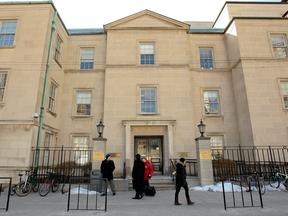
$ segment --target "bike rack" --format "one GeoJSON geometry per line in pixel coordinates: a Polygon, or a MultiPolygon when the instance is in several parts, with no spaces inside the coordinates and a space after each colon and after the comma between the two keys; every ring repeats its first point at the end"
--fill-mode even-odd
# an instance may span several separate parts
{"type": "Polygon", "coordinates": [[[253,189],[252,191],[249,184],[249,190],[248,192],[244,191],[247,190],[243,188],[243,182],[241,181],[241,177],[247,177],[250,175],[242,175],[240,176],[225,176],[221,177],[223,192],[224,209],[227,210],[227,208],[244,208],[255,207],[259,207],[263,208],[263,202],[259,184],[259,177],[258,180],[258,192],[253,193],[253,189]],[[224,179],[232,179],[230,180],[225,182],[230,182],[232,190],[232,192],[225,192],[225,186],[224,179]],[[241,187],[241,192],[235,192],[234,190],[234,186],[236,185],[241,187]],[[227,200],[232,200],[232,206],[228,205],[227,200]],[[258,202],[257,193],[259,194],[259,200],[258,202]],[[256,195],[256,196],[253,195],[257,194],[256,195]],[[229,197],[229,199],[226,198],[229,197]]]}
{"type": "MultiPolygon", "coordinates": [[[[10,200],[11,187],[12,183],[12,178],[10,177],[0,177],[0,179],[7,179],[11,180],[9,182],[8,193],[7,197],[6,206],[7,207],[3,208],[0,207],[0,210],[6,210],[6,212],[8,211],[10,200]]],[[[0,184],[0,198],[1,196],[1,192],[2,184],[0,184]]]]}
{"type": "MultiPolygon", "coordinates": [[[[105,195],[103,199],[99,198],[98,199],[99,194],[100,193],[96,191],[95,195],[89,195],[91,181],[91,178],[79,177],[71,177],[69,183],[68,203],[67,204],[67,211],[72,210],[83,210],[102,211],[107,211],[107,185],[106,186],[106,190],[105,195]],[[78,182],[78,191],[72,202],[71,193],[71,182],[73,182],[73,180],[77,180],[75,181],[78,182]],[[87,194],[86,195],[84,194],[80,197],[81,192],[80,191],[80,185],[84,186],[87,190],[87,194]],[[104,204],[104,209],[98,207],[99,201],[99,200],[103,200],[104,198],[104,202],[102,205],[104,204]],[[77,181],[78,180],[84,180],[88,182],[85,182],[77,181]],[[75,208],[71,208],[72,205],[77,207],[75,208]],[[82,207],[86,206],[85,207],[85,208],[82,207]],[[93,208],[90,207],[94,206],[93,207],[93,208]],[[81,204],[80,202],[81,199],[81,204]]],[[[95,180],[104,181],[105,179],[105,183],[106,185],[107,183],[106,178],[98,178],[95,180]]]]}

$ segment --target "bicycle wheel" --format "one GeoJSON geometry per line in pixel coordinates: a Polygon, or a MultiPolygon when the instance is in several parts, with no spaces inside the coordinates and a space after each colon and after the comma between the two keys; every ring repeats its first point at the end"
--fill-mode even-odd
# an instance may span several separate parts
{"type": "Polygon", "coordinates": [[[34,179],[32,183],[31,184],[33,192],[37,192],[39,188],[39,183],[37,179],[34,179]]]}
{"type": "Polygon", "coordinates": [[[12,196],[16,193],[15,189],[16,191],[16,185],[12,185],[10,191],[10,195],[12,196]]]}
{"type": "MultiPolygon", "coordinates": [[[[260,177],[259,180],[259,187],[257,185],[257,191],[259,188],[260,187],[261,196],[262,195],[264,195],[266,191],[266,187],[263,177],[260,177]]],[[[258,185],[258,182],[257,183],[258,185]]]]}
{"type": "Polygon", "coordinates": [[[278,176],[272,175],[269,177],[269,184],[270,186],[275,188],[279,188],[280,184],[280,180],[278,176]]]}
{"type": "Polygon", "coordinates": [[[59,186],[60,185],[58,180],[55,179],[51,186],[52,192],[54,193],[58,190],[59,186]]]}
{"type": "Polygon", "coordinates": [[[18,196],[22,197],[28,195],[31,191],[31,186],[29,182],[26,182],[26,185],[24,181],[22,181],[16,185],[16,189],[15,192],[18,196]]]}
{"type": "Polygon", "coordinates": [[[248,192],[249,192],[251,188],[250,185],[250,178],[248,177],[243,177],[241,178],[242,186],[243,187],[244,187],[247,193],[248,192]]]}
{"type": "Polygon", "coordinates": [[[45,196],[50,192],[51,188],[51,182],[48,180],[46,180],[40,187],[39,192],[40,196],[44,197],[45,196]]]}

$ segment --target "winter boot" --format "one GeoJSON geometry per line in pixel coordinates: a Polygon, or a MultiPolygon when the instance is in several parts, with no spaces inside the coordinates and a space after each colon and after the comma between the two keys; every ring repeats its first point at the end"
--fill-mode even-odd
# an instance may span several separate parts
{"type": "Polygon", "coordinates": [[[195,203],[191,201],[189,196],[186,196],[187,201],[187,205],[193,205],[195,203]]]}
{"type": "Polygon", "coordinates": [[[175,196],[175,200],[174,205],[183,205],[178,202],[178,197],[175,196]]]}

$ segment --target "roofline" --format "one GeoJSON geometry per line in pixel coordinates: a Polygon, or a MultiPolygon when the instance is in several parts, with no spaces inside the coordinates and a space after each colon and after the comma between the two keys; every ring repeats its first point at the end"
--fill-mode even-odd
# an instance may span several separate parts
{"type": "MultiPolygon", "coordinates": [[[[288,19],[284,17],[270,17],[266,16],[268,17],[258,16],[259,17],[253,16],[244,16],[246,17],[240,16],[236,16],[238,17],[233,17],[228,24],[223,30],[223,32],[205,32],[200,30],[205,28],[194,28],[195,29],[199,29],[199,31],[195,32],[191,32],[187,34],[222,34],[226,33],[229,28],[236,18],[237,19],[273,19],[284,20],[288,21],[288,19]]],[[[216,29],[221,30],[221,28],[215,28],[216,29]]],[[[213,28],[211,28],[210,29],[213,29],[215,29],[213,28]]],[[[194,29],[193,28],[189,28],[192,29],[194,29]]],[[[209,28],[208,28],[205,29],[208,29],[209,29],[209,28]]]]}
{"type": "Polygon", "coordinates": [[[58,12],[57,15],[65,30],[68,35],[69,35],[69,32],[62,19],[58,11],[53,2],[54,1],[24,1],[22,2],[0,2],[0,5],[15,5],[28,4],[32,5],[30,4],[51,4],[54,10],[58,12]]]}
{"type": "Polygon", "coordinates": [[[217,17],[212,26],[213,28],[214,26],[215,25],[223,10],[226,5],[231,3],[232,4],[287,4],[287,2],[256,2],[240,1],[242,2],[238,1],[226,1],[220,11],[217,17]]]}

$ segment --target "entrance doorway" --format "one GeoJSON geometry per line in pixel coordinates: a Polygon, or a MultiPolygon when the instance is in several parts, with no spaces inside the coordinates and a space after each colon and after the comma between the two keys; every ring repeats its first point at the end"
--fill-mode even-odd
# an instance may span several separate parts
{"type": "Polygon", "coordinates": [[[154,170],[154,174],[162,174],[163,172],[163,165],[162,146],[162,137],[135,137],[134,141],[135,145],[135,154],[139,154],[142,156],[140,157],[145,157],[148,159],[152,166],[154,170]]]}

